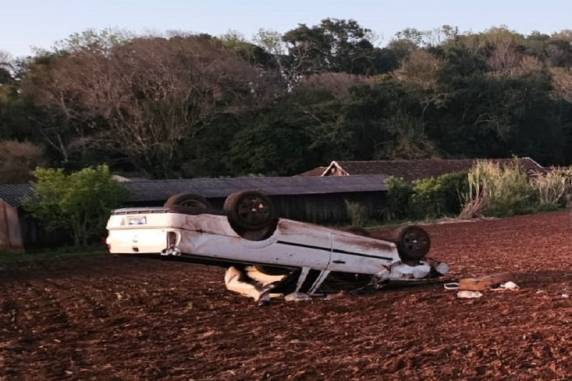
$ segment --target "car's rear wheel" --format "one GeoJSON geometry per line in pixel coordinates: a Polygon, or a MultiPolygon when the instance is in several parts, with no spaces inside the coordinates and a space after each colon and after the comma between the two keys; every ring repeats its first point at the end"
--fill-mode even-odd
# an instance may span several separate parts
{"type": "Polygon", "coordinates": [[[202,196],[195,194],[186,193],[182,193],[171,196],[165,203],[163,207],[173,210],[177,212],[194,214],[199,213],[203,213],[207,211],[212,209],[211,205],[207,199],[202,196]]]}
{"type": "Polygon", "coordinates": [[[413,225],[407,226],[401,228],[396,231],[396,237],[395,242],[397,245],[399,255],[402,260],[409,261],[418,261],[422,259],[426,256],[430,249],[431,244],[430,237],[426,230],[418,226],[413,225]]]}

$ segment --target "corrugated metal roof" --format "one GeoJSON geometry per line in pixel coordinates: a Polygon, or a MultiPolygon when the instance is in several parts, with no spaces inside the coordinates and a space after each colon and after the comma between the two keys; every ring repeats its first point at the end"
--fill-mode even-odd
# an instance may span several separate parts
{"type": "MultiPolygon", "coordinates": [[[[437,176],[449,173],[468,170],[479,160],[486,160],[495,162],[505,166],[513,163],[515,159],[505,159],[432,159],[410,160],[384,160],[362,161],[335,161],[331,163],[325,175],[328,176],[328,173],[336,166],[349,175],[380,175],[401,177],[408,181],[437,176]]],[[[545,169],[535,161],[528,157],[516,159],[518,163],[529,175],[539,172],[545,172],[545,169]]]]}
{"type": "MultiPolygon", "coordinates": [[[[332,177],[297,176],[291,177],[249,177],[227,178],[206,178],[163,180],[136,180],[122,183],[130,192],[130,202],[143,202],[162,201],[174,194],[181,193],[195,193],[210,198],[222,198],[234,192],[244,190],[259,190],[270,195],[290,195],[323,194],[357,192],[385,191],[385,176],[378,175],[368,176],[362,176],[332,177]]],[[[27,184],[0,185],[0,197],[13,206],[20,206],[23,200],[31,191],[31,185],[27,184]]]]}
{"type": "Polygon", "coordinates": [[[301,173],[296,175],[297,176],[321,176],[326,169],[327,168],[329,167],[325,166],[319,166],[312,169],[301,173]]]}
{"type": "Polygon", "coordinates": [[[0,200],[2,200],[14,207],[19,207],[25,198],[25,197],[31,194],[31,188],[30,184],[0,184],[0,200]]]}
{"type": "Polygon", "coordinates": [[[250,177],[228,178],[205,178],[173,180],[134,181],[123,184],[132,192],[132,201],[150,201],[163,200],[176,193],[194,193],[213,198],[224,197],[234,192],[244,190],[259,190],[270,195],[294,195],[340,193],[351,192],[385,191],[385,176],[355,176],[349,177],[345,180],[333,180],[335,177],[250,177]]]}

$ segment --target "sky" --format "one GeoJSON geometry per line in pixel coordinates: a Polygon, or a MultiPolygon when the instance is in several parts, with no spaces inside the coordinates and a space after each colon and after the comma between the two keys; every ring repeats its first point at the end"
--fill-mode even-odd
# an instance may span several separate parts
{"type": "Polygon", "coordinates": [[[353,18],[363,26],[371,29],[380,37],[378,44],[387,43],[395,33],[408,27],[413,27],[422,30],[430,30],[446,24],[459,27],[461,31],[477,32],[495,26],[505,25],[512,29],[525,34],[535,30],[548,33],[572,28],[572,0],[480,0],[476,1],[450,0],[406,0],[394,1],[376,0],[202,0],[18,0],[0,0],[0,49],[8,52],[17,57],[33,54],[32,47],[50,49],[56,41],[64,39],[71,34],[89,29],[115,28],[139,33],[177,31],[199,32],[219,35],[231,30],[238,31],[249,39],[261,28],[285,32],[300,23],[314,25],[324,18],[353,18]]]}

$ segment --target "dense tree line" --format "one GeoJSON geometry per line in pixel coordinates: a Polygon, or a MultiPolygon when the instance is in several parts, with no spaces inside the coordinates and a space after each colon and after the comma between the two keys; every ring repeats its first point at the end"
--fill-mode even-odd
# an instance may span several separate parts
{"type": "Polygon", "coordinates": [[[494,157],[530,156],[545,165],[572,164],[572,31],[548,35],[536,32],[524,36],[501,26],[478,33],[462,33],[449,25],[429,32],[407,29],[400,32],[384,47],[376,46],[374,33],[352,20],[326,19],[316,26],[301,25],[283,34],[262,30],[250,42],[234,32],[221,36],[177,33],[169,36],[134,36],[123,33],[89,31],[74,35],[52,48],[25,59],[11,59],[8,54],[0,54],[0,140],[5,149],[0,171],[8,171],[11,176],[0,175],[0,181],[24,181],[31,167],[39,163],[70,169],[105,163],[117,172],[133,172],[152,177],[226,176],[252,174],[291,175],[334,160],[356,160],[441,157],[494,157]]]}

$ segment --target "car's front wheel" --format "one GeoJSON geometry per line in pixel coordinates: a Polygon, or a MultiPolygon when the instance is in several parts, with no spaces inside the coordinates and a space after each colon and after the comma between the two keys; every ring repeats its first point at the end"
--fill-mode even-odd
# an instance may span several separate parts
{"type": "Polygon", "coordinates": [[[431,244],[430,237],[426,230],[418,226],[413,225],[407,226],[401,228],[396,231],[396,240],[395,240],[400,258],[405,261],[417,261],[421,260],[426,256],[430,249],[431,244]]]}

